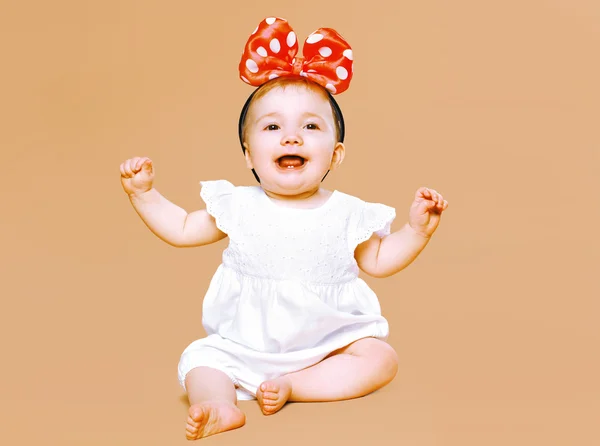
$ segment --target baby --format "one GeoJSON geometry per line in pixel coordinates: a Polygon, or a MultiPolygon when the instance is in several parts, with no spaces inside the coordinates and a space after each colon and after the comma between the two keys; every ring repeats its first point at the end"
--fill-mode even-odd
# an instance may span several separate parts
{"type": "Polygon", "coordinates": [[[246,163],[260,183],[256,186],[235,186],[224,180],[201,182],[201,196],[207,208],[189,213],[167,200],[153,187],[154,169],[150,158],[138,157],[127,160],[120,167],[122,185],[138,215],[155,235],[175,247],[202,246],[230,238],[222,259],[203,300],[203,324],[208,336],[191,343],[184,351],[179,362],[179,379],[188,396],[190,404],[186,430],[187,439],[197,439],[243,426],[246,418],[236,402],[256,398],[265,416],[278,412],[287,401],[334,401],[362,397],[392,382],[398,367],[398,356],[386,341],[390,332],[376,295],[359,276],[359,269],[371,276],[381,278],[391,276],[409,265],[428,243],[449,203],[433,189],[418,188],[406,224],[392,234],[390,229],[396,210],[383,204],[369,203],[336,190],[330,191],[320,186],[328,173],[341,165],[345,154],[343,116],[332,95],[346,89],[352,73],[352,53],[346,42],[333,29],[321,28],[306,39],[303,58],[296,58],[297,45],[295,35],[285,20],[271,17],[262,22],[249,40],[240,65],[240,78],[257,88],[246,103],[240,118],[239,132],[246,163]]]}

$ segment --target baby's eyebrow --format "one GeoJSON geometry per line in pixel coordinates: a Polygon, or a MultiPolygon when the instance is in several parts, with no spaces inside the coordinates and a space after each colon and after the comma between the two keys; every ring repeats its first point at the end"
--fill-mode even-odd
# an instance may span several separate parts
{"type": "Polygon", "coordinates": [[[316,113],[310,112],[305,112],[303,115],[303,117],[314,117],[319,119],[323,119],[321,115],[316,113]]]}
{"type": "MultiPolygon", "coordinates": [[[[267,118],[274,117],[280,118],[283,115],[279,112],[275,111],[276,112],[271,112],[260,116],[256,118],[255,123],[258,123],[267,118]]],[[[316,118],[322,121],[324,121],[324,120],[320,114],[312,112],[304,112],[301,116],[302,118],[311,117],[316,118]]]]}
{"type": "Polygon", "coordinates": [[[266,118],[271,117],[279,117],[281,113],[277,112],[272,112],[260,116],[258,117],[257,118],[255,122],[258,122],[266,118]]]}

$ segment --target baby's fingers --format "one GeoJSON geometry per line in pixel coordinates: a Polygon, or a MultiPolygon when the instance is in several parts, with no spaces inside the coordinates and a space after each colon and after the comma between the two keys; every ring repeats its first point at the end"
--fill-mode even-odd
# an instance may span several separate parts
{"type": "Polygon", "coordinates": [[[126,178],[130,178],[137,174],[141,168],[137,166],[144,160],[138,156],[133,158],[129,159],[124,162],[120,165],[120,171],[122,176],[126,178]]]}
{"type": "Polygon", "coordinates": [[[440,201],[436,203],[435,210],[436,208],[436,211],[441,213],[442,212],[447,208],[448,204],[446,200],[440,199],[440,201]]]}
{"type": "Polygon", "coordinates": [[[127,161],[128,165],[129,173],[130,171],[132,175],[134,175],[139,172],[140,169],[137,166],[139,162],[142,159],[139,157],[135,157],[133,158],[132,158],[127,161]]]}
{"type": "Polygon", "coordinates": [[[417,208],[419,213],[424,214],[429,212],[429,210],[436,207],[436,205],[435,201],[429,200],[423,200],[421,201],[420,201],[417,208]]]}
{"type": "Polygon", "coordinates": [[[430,196],[429,198],[434,201],[435,201],[438,208],[442,209],[446,207],[447,207],[447,202],[440,193],[433,189],[427,189],[428,192],[430,196]]]}
{"type": "Polygon", "coordinates": [[[432,197],[432,198],[438,205],[442,203],[443,202],[443,198],[437,191],[433,189],[429,189],[431,193],[432,197]]]}
{"type": "Polygon", "coordinates": [[[424,187],[420,187],[416,192],[415,194],[415,198],[420,198],[431,199],[433,198],[431,192],[428,188],[424,187]]]}
{"type": "Polygon", "coordinates": [[[134,175],[131,168],[131,160],[126,160],[128,161],[123,162],[120,167],[121,175],[125,178],[130,178],[134,175]]]}
{"type": "Polygon", "coordinates": [[[150,169],[151,169],[152,165],[152,163],[150,159],[146,157],[140,157],[142,158],[138,158],[134,166],[134,172],[136,173],[143,169],[143,168],[150,169]]]}
{"type": "Polygon", "coordinates": [[[134,173],[132,169],[132,164],[135,159],[134,157],[134,159],[130,159],[126,160],[123,164],[123,169],[126,177],[130,178],[133,177],[134,173]]]}

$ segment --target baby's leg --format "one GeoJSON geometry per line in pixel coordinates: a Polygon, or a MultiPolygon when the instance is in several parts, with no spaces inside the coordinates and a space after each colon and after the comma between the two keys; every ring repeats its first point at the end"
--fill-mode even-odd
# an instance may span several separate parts
{"type": "Polygon", "coordinates": [[[190,406],[186,429],[186,436],[188,440],[193,440],[241,427],[245,424],[245,415],[237,406],[237,398],[234,384],[226,374],[218,370],[207,367],[198,367],[193,369],[186,375],[185,382],[190,406]]]}
{"type": "Polygon", "coordinates": [[[364,396],[388,384],[396,375],[398,368],[398,358],[393,348],[383,341],[373,338],[364,338],[332,353],[322,361],[311,367],[262,383],[257,392],[257,398],[263,411],[266,415],[274,413],[280,409],[287,401],[311,401],[316,402],[345,400],[364,396]]]}

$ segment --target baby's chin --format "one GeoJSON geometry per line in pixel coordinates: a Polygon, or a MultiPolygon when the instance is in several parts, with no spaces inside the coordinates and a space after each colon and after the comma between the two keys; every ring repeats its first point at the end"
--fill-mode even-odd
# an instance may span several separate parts
{"type": "Polygon", "coordinates": [[[269,191],[280,195],[292,196],[313,191],[320,186],[321,180],[325,174],[321,175],[312,171],[307,170],[305,171],[275,172],[275,174],[267,175],[264,180],[262,176],[259,175],[263,184],[263,188],[268,188],[269,191]]]}

